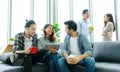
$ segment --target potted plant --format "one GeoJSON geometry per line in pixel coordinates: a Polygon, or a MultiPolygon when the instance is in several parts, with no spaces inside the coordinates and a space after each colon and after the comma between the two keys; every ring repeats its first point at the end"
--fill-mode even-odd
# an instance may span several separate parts
{"type": "Polygon", "coordinates": [[[12,44],[13,44],[14,40],[14,38],[9,38],[9,43],[12,44]]]}
{"type": "Polygon", "coordinates": [[[57,41],[60,42],[60,31],[59,24],[56,22],[53,23],[53,28],[57,37],[57,41]]]}

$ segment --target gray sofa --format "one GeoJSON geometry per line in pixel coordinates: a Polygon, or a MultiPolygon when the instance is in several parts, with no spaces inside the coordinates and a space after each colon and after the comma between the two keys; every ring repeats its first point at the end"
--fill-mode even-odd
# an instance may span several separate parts
{"type": "MultiPolygon", "coordinates": [[[[22,72],[23,68],[22,66],[12,66],[4,63],[0,61],[0,72],[22,72]]],[[[39,63],[35,64],[37,65],[33,65],[32,70],[32,72],[49,72],[49,66],[45,64],[39,63]]]]}
{"type": "MultiPolygon", "coordinates": [[[[120,42],[118,41],[115,42],[111,41],[112,42],[95,42],[93,47],[94,49],[93,57],[95,58],[96,63],[95,68],[95,72],[120,72],[120,42]]],[[[72,72],[84,72],[84,66],[80,66],[78,65],[76,66],[71,66],[70,68],[72,72]]]]}
{"type": "Polygon", "coordinates": [[[94,50],[93,57],[95,58],[96,62],[96,72],[120,72],[120,42],[119,41],[111,42],[113,41],[109,42],[98,42],[94,43],[94,50]]]}
{"type": "MultiPolygon", "coordinates": [[[[114,42],[95,42],[94,44],[94,48],[93,46],[94,50],[93,57],[95,58],[96,62],[95,72],[120,72],[120,55],[119,57],[120,53],[120,42],[116,42],[118,41],[114,42]]],[[[12,66],[5,64],[4,65],[1,61],[0,64],[0,72],[22,72],[22,67],[20,66],[12,66]]],[[[38,64],[33,66],[33,72],[49,72],[49,66],[45,64],[38,63],[38,64]]],[[[78,65],[76,66],[71,66],[69,67],[71,72],[84,72],[84,68],[86,67],[78,65]]]]}

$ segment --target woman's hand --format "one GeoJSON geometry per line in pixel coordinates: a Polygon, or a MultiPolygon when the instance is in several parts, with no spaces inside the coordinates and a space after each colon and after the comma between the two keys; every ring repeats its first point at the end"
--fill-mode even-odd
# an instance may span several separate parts
{"type": "Polygon", "coordinates": [[[111,35],[111,32],[108,32],[106,33],[107,37],[111,37],[112,33],[111,35]]]}
{"type": "Polygon", "coordinates": [[[51,53],[56,53],[57,49],[53,46],[49,46],[48,49],[51,53]]]}

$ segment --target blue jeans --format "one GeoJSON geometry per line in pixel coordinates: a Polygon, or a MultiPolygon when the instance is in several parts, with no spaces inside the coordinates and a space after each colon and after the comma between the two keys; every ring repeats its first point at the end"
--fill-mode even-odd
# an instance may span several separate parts
{"type": "Polygon", "coordinates": [[[60,69],[58,65],[58,59],[59,57],[57,53],[53,54],[47,53],[43,56],[43,61],[44,63],[48,63],[50,67],[50,72],[60,72],[60,69]]]}
{"type": "Polygon", "coordinates": [[[50,72],[60,72],[60,69],[58,63],[58,55],[56,54],[50,54],[49,61],[50,68],[50,72]]]}
{"type": "MultiPolygon", "coordinates": [[[[95,70],[95,62],[94,58],[90,57],[88,57],[84,59],[79,62],[78,65],[84,65],[85,67],[85,72],[94,72],[95,70]]],[[[64,57],[60,58],[58,61],[59,67],[61,71],[62,72],[70,72],[68,68],[68,64],[69,65],[64,57]]]]}

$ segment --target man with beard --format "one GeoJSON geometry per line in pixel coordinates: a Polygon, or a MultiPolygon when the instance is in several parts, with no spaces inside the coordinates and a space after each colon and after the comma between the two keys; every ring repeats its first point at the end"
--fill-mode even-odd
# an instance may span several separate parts
{"type": "Polygon", "coordinates": [[[22,33],[20,33],[16,34],[14,43],[13,48],[13,53],[10,57],[10,62],[14,65],[16,66],[21,65],[23,66],[23,72],[32,72],[32,64],[36,64],[39,60],[41,56],[42,58],[42,53],[38,51],[40,50],[37,51],[38,47],[37,49],[37,40],[36,27],[36,23],[32,20],[28,20],[30,21],[26,21],[25,27],[25,31],[22,33]],[[33,50],[34,52],[34,53],[32,52],[33,50]],[[21,60],[23,61],[20,61],[21,60]]]}
{"type": "Polygon", "coordinates": [[[77,32],[77,24],[73,21],[72,20],[64,22],[65,26],[65,31],[67,34],[67,35],[64,40],[64,45],[62,47],[62,53],[64,57],[60,58],[58,61],[58,62],[61,72],[70,72],[68,68],[69,65],[84,65],[85,67],[85,72],[94,72],[95,66],[95,62],[94,58],[91,57],[93,50],[90,43],[87,38],[88,37],[86,37],[83,35],[77,32]]]}

